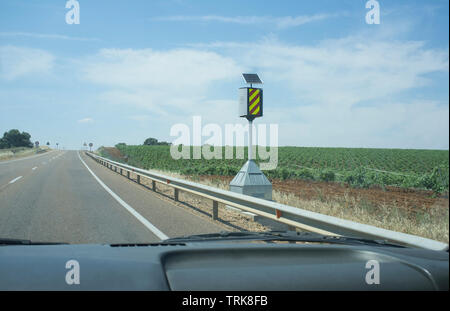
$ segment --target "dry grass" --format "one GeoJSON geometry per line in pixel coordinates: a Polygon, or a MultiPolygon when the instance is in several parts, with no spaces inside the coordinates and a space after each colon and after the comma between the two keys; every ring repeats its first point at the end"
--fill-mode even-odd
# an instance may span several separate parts
{"type": "MultiPolygon", "coordinates": [[[[281,192],[273,190],[273,200],[280,203],[323,214],[395,231],[419,236],[447,243],[449,243],[449,207],[436,206],[426,209],[409,210],[399,207],[391,205],[383,204],[376,206],[363,198],[356,198],[345,195],[338,199],[327,199],[318,192],[316,200],[304,200],[290,193],[281,192]]],[[[195,176],[186,176],[172,172],[152,170],[152,171],[178,178],[192,181],[222,189],[228,190],[228,184],[219,179],[214,179],[202,178],[195,176]]],[[[229,218],[238,225],[249,221],[244,217],[235,215],[229,218]]],[[[196,197],[191,205],[200,204],[204,199],[188,194],[183,194],[183,199],[188,201],[190,197],[196,197]]],[[[251,229],[255,230],[268,229],[263,226],[260,228],[256,227],[251,229]]],[[[220,218],[224,216],[221,208],[220,210],[220,218]]]]}
{"type": "Polygon", "coordinates": [[[405,209],[390,205],[383,204],[376,206],[368,202],[363,199],[357,200],[353,198],[345,197],[340,200],[329,201],[317,200],[303,200],[291,194],[275,192],[274,190],[273,197],[277,202],[311,211],[336,217],[370,225],[394,231],[406,233],[444,242],[449,244],[449,209],[437,206],[426,210],[409,211],[405,209]]]}
{"type": "Polygon", "coordinates": [[[14,151],[11,149],[0,150],[0,160],[8,160],[21,158],[29,156],[36,154],[36,149],[34,148],[30,148],[28,149],[20,150],[12,152],[14,151]]]}

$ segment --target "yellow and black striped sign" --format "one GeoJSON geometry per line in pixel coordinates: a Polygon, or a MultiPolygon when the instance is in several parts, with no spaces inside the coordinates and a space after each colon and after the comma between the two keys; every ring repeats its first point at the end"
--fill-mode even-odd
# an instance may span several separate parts
{"type": "Polygon", "coordinates": [[[249,92],[248,97],[248,115],[255,116],[262,116],[262,89],[253,88],[249,88],[248,91],[249,92]]]}

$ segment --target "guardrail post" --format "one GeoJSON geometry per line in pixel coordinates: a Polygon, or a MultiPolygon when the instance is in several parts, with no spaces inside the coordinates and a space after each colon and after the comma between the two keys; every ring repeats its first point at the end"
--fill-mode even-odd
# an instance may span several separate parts
{"type": "Polygon", "coordinates": [[[155,191],[156,191],[156,183],[153,179],[152,181],[152,190],[155,191]]]}
{"type": "Polygon", "coordinates": [[[212,217],[213,220],[217,220],[218,218],[218,201],[213,201],[212,217]]]}
{"type": "Polygon", "coordinates": [[[174,189],[174,199],[175,201],[179,201],[179,189],[175,188],[174,189]]]}
{"type": "Polygon", "coordinates": [[[137,175],[137,183],[140,184],[140,175],[137,175]]]}

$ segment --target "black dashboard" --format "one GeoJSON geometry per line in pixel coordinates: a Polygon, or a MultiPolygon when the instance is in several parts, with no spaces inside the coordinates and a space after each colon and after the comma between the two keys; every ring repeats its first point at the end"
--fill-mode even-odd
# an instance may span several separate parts
{"type": "Polygon", "coordinates": [[[449,252],[384,246],[366,246],[318,244],[234,243],[201,242],[195,243],[128,245],[26,245],[0,246],[0,290],[91,290],[172,291],[258,290],[287,291],[321,290],[449,290],[449,252]]]}

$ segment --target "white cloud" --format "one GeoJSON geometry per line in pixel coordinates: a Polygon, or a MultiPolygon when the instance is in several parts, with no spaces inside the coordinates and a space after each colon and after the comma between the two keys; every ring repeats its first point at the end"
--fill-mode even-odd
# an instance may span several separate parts
{"type": "Polygon", "coordinates": [[[280,141],[285,145],[322,146],[336,147],[405,148],[448,149],[449,131],[448,103],[442,103],[429,101],[381,103],[379,105],[348,108],[343,108],[319,105],[278,111],[272,109],[265,111],[266,116],[264,122],[276,121],[280,123],[280,141]]]}
{"type": "Polygon", "coordinates": [[[18,78],[32,74],[42,74],[49,73],[53,66],[54,58],[52,54],[43,50],[11,46],[0,46],[0,78],[7,80],[14,80],[18,78]]]}
{"type": "Polygon", "coordinates": [[[203,87],[218,80],[229,78],[239,69],[233,60],[214,52],[189,49],[180,49],[165,51],[157,51],[150,49],[136,50],[128,49],[124,50],[116,49],[102,49],[96,57],[85,68],[86,78],[91,81],[114,86],[122,86],[128,88],[139,88],[143,86],[150,87],[169,87],[176,90],[178,86],[185,88],[194,88],[203,87]]]}
{"type": "Polygon", "coordinates": [[[135,121],[143,122],[147,122],[152,118],[148,115],[130,115],[132,116],[128,116],[128,118],[135,121]]]}
{"type": "Polygon", "coordinates": [[[171,109],[177,109],[177,114],[182,114],[192,110],[204,101],[209,86],[231,79],[242,72],[233,59],[226,57],[214,52],[189,49],[181,49],[165,51],[155,51],[150,49],[132,50],[105,49],[100,51],[96,56],[86,61],[83,65],[83,79],[112,88],[102,93],[99,98],[104,102],[120,105],[129,105],[150,110],[161,115],[169,115],[171,109]]]}
{"type": "Polygon", "coordinates": [[[437,72],[448,72],[448,50],[426,48],[422,42],[385,40],[354,36],[335,40],[327,40],[315,45],[288,45],[271,39],[249,44],[220,42],[167,51],[143,50],[123,50],[113,49],[103,50],[84,64],[84,79],[110,88],[99,96],[105,102],[141,108],[163,117],[168,127],[176,122],[190,123],[193,115],[201,114],[205,123],[241,122],[235,113],[237,92],[233,89],[225,97],[208,93],[209,88],[223,85],[249,68],[259,73],[265,82],[265,115],[258,123],[279,123],[280,143],[286,145],[413,148],[448,148],[448,99],[442,101],[431,98],[418,101],[411,95],[411,91],[418,91],[421,87],[438,83],[429,76],[437,72]]]}
{"type": "Polygon", "coordinates": [[[274,19],[273,21],[279,29],[280,28],[285,28],[294,27],[302,25],[313,22],[320,21],[331,18],[337,17],[343,15],[342,13],[338,13],[334,14],[319,14],[308,16],[300,16],[290,17],[290,16],[279,18],[274,19]]]}
{"type": "Polygon", "coordinates": [[[158,17],[152,18],[152,20],[159,21],[170,21],[179,22],[183,21],[194,22],[217,22],[239,24],[247,25],[254,24],[268,24],[273,25],[280,29],[285,28],[294,27],[339,16],[343,15],[345,13],[336,13],[332,14],[322,14],[295,16],[272,17],[268,16],[235,16],[231,17],[214,15],[198,16],[176,16],[158,17]]]}
{"type": "Polygon", "coordinates": [[[91,118],[84,118],[77,121],[79,123],[92,123],[95,121],[91,118]]]}
{"type": "Polygon", "coordinates": [[[51,39],[64,40],[85,41],[96,41],[99,40],[95,38],[91,38],[75,37],[70,36],[55,34],[43,34],[39,33],[17,32],[0,32],[0,36],[3,37],[18,37],[18,36],[34,38],[41,39],[51,39]]]}
{"type": "MultiPolygon", "coordinates": [[[[237,49],[246,52],[241,58],[245,64],[260,64],[259,71],[267,84],[286,85],[291,95],[291,103],[284,105],[277,102],[266,102],[265,122],[280,122],[280,140],[282,144],[321,146],[429,148],[448,148],[449,129],[448,108],[448,98],[442,102],[431,100],[418,101],[408,92],[438,82],[430,79],[429,74],[439,72],[448,72],[448,50],[427,49],[422,42],[372,41],[358,37],[351,37],[339,40],[327,40],[316,46],[293,46],[272,42],[250,45],[237,49]]],[[[235,43],[228,51],[236,50],[235,43]]],[[[438,83],[435,87],[447,87],[438,83]]]]}
{"type": "Polygon", "coordinates": [[[339,105],[350,105],[367,100],[372,100],[422,86],[430,82],[425,75],[434,72],[448,72],[448,50],[441,50],[425,49],[422,42],[373,41],[358,37],[351,37],[339,40],[327,40],[315,46],[298,46],[288,45],[274,41],[267,41],[251,44],[225,43],[216,42],[211,45],[211,49],[219,49],[224,53],[240,60],[242,66],[250,66],[257,63],[259,73],[268,81],[286,83],[304,104],[319,102],[324,103],[339,103],[339,105]]]}

